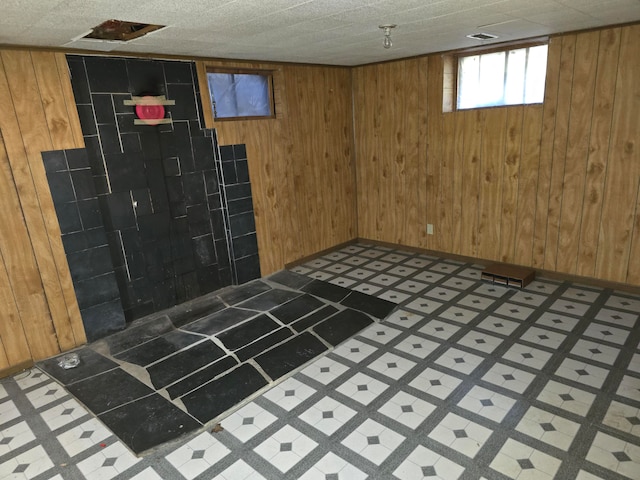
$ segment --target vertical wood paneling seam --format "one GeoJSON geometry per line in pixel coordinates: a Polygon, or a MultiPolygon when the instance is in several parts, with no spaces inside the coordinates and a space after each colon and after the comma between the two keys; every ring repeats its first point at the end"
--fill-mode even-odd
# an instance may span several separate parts
{"type": "MultiPolygon", "coordinates": [[[[518,229],[519,221],[518,215],[520,202],[520,193],[522,185],[521,178],[522,161],[523,157],[524,137],[524,125],[525,113],[526,105],[523,107],[520,126],[521,133],[520,138],[520,146],[519,148],[520,156],[518,164],[518,171],[517,175],[518,181],[518,187],[516,195],[515,216],[516,214],[515,222],[516,228],[516,232],[514,236],[513,246],[512,253],[512,258],[515,264],[516,258],[517,233],[518,229]]],[[[533,217],[535,220],[535,211],[533,217]]]]}
{"type": "MultiPolygon", "coordinates": [[[[553,168],[553,146],[555,142],[555,137],[557,118],[557,114],[554,114],[553,133],[553,138],[549,140],[551,143],[551,160],[549,176],[549,190],[547,196],[547,208],[549,204],[551,196],[551,175],[553,168]]],[[[544,258],[546,254],[547,234],[548,226],[548,219],[547,222],[543,239],[544,245],[542,257],[542,265],[544,265],[544,258]]],[[[557,101],[561,75],[559,71],[558,72],[555,89],[556,92],[555,97],[556,103],[552,108],[557,109],[557,101]]],[[[532,244],[532,263],[535,263],[535,240],[532,244]]],[[[537,189],[538,191],[540,187],[540,175],[541,165],[539,164],[538,170],[537,189]]],[[[541,133],[544,133],[544,110],[543,111],[542,128],[541,133]]],[[[535,231],[537,222],[534,221],[533,233],[535,239],[535,231]]],[[[559,65],[561,65],[562,58],[562,54],[560,52],[559,65]]],[[[543,109],[551,108],[551,106],[545,104],[543,109]]],[[[536,215],[537,213],[537,206],[538,202],[536,200],[536,215]]],[[[547,85],[545,83],[545,90],[547,89],[547,85]]],[[[542,156],[542,149],[539,155],[542,156]]],[[[562,44],[560,47],[562,53],[562,44]]]]}
{"type": "MultiPolygon", "coordinates": [[[[620,68],[620,60],[623,49],[622,42],[622,30],[620,33],[620,45],[618,49],[617,57],[615,78],[613,84],[614,93],[613,94],[610,120],[609,135],[607,150],[607,159],[603,181],[603,185],[602,198],[600,204],[600,212],[598,233],[594,263],[594,271],[597,276],[599,262],[598,261],[601,249],[601,232],[603,227],[602,220],[602,212],[604,207],[608,183],[607,183],[609,172],[609,161],[611,156],[612,144],[612,137],[614,118],[614,114],[616,102],[616,98],[618,93],[617,89],[617,85],[620,68]]],[[[627,269],[627,276],[628,274],[628,267],[627,269]]]]}
{"type": "MultiPolygon", "coordinates": [[[[633,245],[633,241],[635,236],[640,234],[640,232],[637,232],[635,226],[637,217],[639,214],[638,210],[638,206],[640,201],[640,179],[638,185],[636,189],[636,198],[634,211],[633,216],[634,221],[632,222],[631,233],[629,241],[630,248],[629,249],[629,258],[631,257],[633,245]]],[[[631,261],[627,260],[627,268],[625,274],[625,281],[628,279],[630,270],[631,261]]]]}
{"type": "MultiPolygon", "coordinates": [[[[591,146],[591,136],[593,132],[594,109],[593,108],[595,104],[596,94],[596,85],[598,68],[597,67],[600,60],[600,45],[602,37],[600,33],[598,34],[597,56],[595,64],[594,83],[593,93],[591,96],[591,120],[589,123],[589,136],[588,145],[591,146]]],[[[585,180],[583,185],[582,200],[579,205],[584,208],[586,194],[587,184],[586,180],[588,172],[590,151],[588,147],[584,160],[585,180]]],[[[580,260],[579,252],[580,252],[582,225],[584,218],[583,212],[581,210],[579,226],[577,231],[580,236],[578,240],[578,250],[576,253],[576,261],[572,273],[577,273],[578,267],[580,260]]],[[[574,63],[574,69],[575,67],[575,61],[574,63]]]]}
{"type": "MultiPolygon", "coordinates": [[[[569,117],[567,122],[566,131],[567,132],[563,158],[564,158],[562,169],[562,191],[560,195],[560,200],[558,206],[558,210],[556,243],[556,251],[554,255],[555,260],[553,268],[553,271],[557,271],[557,258],[560,251],[560,238],[561,226],[562,208],[564,197],[564,179],[566,171],[567,159],[567,152],[569,145],[569,135],[571,128],[571,122],[572,102],[575,79],[575,67],[576,61],[575,57],[577,46],[577,40],[574,44],[572,65],[571,74],[571,86],[569,96],[569,117]]],[[[552,166],[555,162],[555,128],[554,130],[554,145],[552,159],[552,166]]],[[[551,178],[551,188],[553,186],[553,175],[551,178]]],[[[545,246],[545,258],[547,252],[545,246]]],[[[561,66],[562,64],[562,54],[561,56],[561,66]]],[[[550,198],[551,196],[551,189],[550,187],[550,198]]]]}
{"type": "Polygon", "coordinates": [[[354,77],[355,69],[351,67],[349,74],[351,89],[350,88],[351,110],[351,170],[354,180],[352,183],[354,203],[352,207],[354,210],[354,228],[355,226],[354,238],[360,238],[359,213],[359,209],[358,200],[360,192],[359,191],[358,172],[357,158],[358,146],[356,126],[356,100],[355,89],[356,87],[354,77]]]}
{"type": "Polygon", "coordinates": [[[472,252],[474,257],[478,257],[480,245],[480,232],[481,206],[482,184],[482,173],[484,140],[484,131],[486,123],[486,111],[482,110],[480,113],[482,127],[480,131],[480,142],[478,151],[480,155],[479,162],[479,173],[476,180],[477,182],[476,190],[478,193],[477,201],[475,206],[476,210],[475,231],[474,233],[475,241],[472,247],[472,252]]]}

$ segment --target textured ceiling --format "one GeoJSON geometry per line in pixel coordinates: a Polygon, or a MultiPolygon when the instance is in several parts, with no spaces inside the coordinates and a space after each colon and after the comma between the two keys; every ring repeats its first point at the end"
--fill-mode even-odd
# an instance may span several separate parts
{"type": "Polygon", "coordinates": [[[356,65],[480,45],[640,20],[640,0],[306,0],[0,0],[0,44],[13,45],[82,48],[107,51],[156,53],[211,57],[347,65],[356,65]],[[168,25],[164,29],[125,44],[72,41],[103,21],[113,19],[168,25]],[[393,48],[386,50],[382,46],[383,33],[377,26],[393,22],[399,26],[392,32],[393,48]],[[465,37],[478,31],[498,35],[498,39],[481,42],[465,37]]]}

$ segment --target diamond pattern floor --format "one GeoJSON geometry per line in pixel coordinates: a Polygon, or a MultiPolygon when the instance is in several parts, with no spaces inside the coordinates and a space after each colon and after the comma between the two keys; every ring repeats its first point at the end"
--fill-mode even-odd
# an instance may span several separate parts
{"type": "Polygon", "coordinates": [[[223,431],[201,430],[178,442],[165,445],[143,458],[136,457],[100,422],[59,385],[37,369],[0,382],[0,478],[25,479],[301,479],[551,479],[640,479],[640,297],[632,294],[539,278],[521,292],[480,282],[480,267],[404,251],[359,244],[340,249],[292,270],[298,273],[400,304],[395,312],[303,367],[222,420],[223,431]]]}

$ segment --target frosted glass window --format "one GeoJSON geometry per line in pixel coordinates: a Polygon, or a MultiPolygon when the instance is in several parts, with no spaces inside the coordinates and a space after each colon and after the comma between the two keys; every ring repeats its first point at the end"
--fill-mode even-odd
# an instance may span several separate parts
{"type": "Polygon", "coordinates": [[[254,117],[273,117],[273,110],[271,79],[271,75],[262,73],[238,73],[208,72],[207,77],[214,115],[215,119],[224,119],[254,117]]]}
{"type": "Polygon", "coordinates": [[[467,109],[506,105],[542,103],[544,96],[547,54],[547,44],[525,48],[461,57],[458,62],[458,84],[457,109],[467,109]]]}

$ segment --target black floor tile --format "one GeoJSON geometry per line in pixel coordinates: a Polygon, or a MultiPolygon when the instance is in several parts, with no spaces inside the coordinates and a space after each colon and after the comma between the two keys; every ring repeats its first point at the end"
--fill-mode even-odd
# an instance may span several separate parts
{"type": "Polygon", "coordinates": [[[256,312],[247,311],[234,308],[227,308],[227,309],[186,325],[182,328],[185,330],[208,335],[213,335],[238,324],[256,315],[256,312]]]}
{"type": "Polygon", "coordinates": [[[252,365],[244,364],[220,378],[209,383],[183,397],[182,400],[189,413],[201,422],[205,423],[239,403],[266,385],[267,381],[252,365]]]}
{"type": "Polygon", "coordinates": [[[123,370],[118,368],[73,384],[68,386],[68,390],[95,414],[97,415],[147,395],[155,392],[153,390],[123,370]]]}
{"type": "Polygon", "coordinates": [[[189,303],[185,306],[180,306],[172,309],[168,314],[173,324],[177,328],[179,328],[203,317],[217,312],[223,310],[227,306],[216,296],[211,297],[206,297],[189,303]]]}
{"type": "Polygon", "coordinates": [[[229,350],[236,350],[277,329],[280,325],[267,315],[263,314],[253,319],[225,331],[216,336],[229,350]]]}
{"type": "Polygon", "coordinates": [[[324,344],[310,333],[305,332],[255,358],[256,361],[262,368],[273,380],[277,379],[314,358],[327,349],[324,344]]]}
{"type": "Polygon", "coordinates": [[[151,366],[147,370],[150,375],[153,385],[157,388],[161,388],[170,384],[211,363],[224,356],[224,351],[210,340],[207,340],[188,349],[171,356],[151,366]]]}
{"type": "Polygon", "coordinates": [[[180,350],[202,339],[201,336],[179,331],[172,331],[155,339],[114,356],[117,359],[143,366],[148,365],[180,350]]]}
{"type": "Polygon", "coordinates": [[[269,280],[294,289],[299,289],[313,280],[309,278],[309,277],[286,270],[281,271],[277,272],[268,277],[268,281],[269,280]]]}
{"type": "Polygon", "coordinates": [[[335,302],[339,302],[345,298],[352,290],[332,284],[331,283],[319,280],[314,280],[300,289],[313,295],[335,302]]]}
{"type": "Polygon", "coordinates": [[[215,378],[217,376],[238,365],[238,362],[230,356],[226,356],[203,369],[198,371],[167,388],[167,391],[172,399],[183,395],[191,391],[215,378]]]}
{"type": "Polygon", "coordinates": [[[100,420],[106,424],[134,453],[138,454],[165,442],[173,440],[202,426],[189,415],[158,394],[154,394],[135,401],[99,416],[100,420]]]}
{"type": "Polygon", "coordinates": [[[118,364],[107,358],[97,353],[93,350],[85,347],[65,354],[60,356],[45,360],[37,364],[40,368],[64,385],[69,385],[73,383],[113,369],[118,367],[118,364]],[[64,369],[58,365],[59,360],[66,355],[75,353],[79,356],[80,362],[77,367],[70,369],[64,369]]]}
{"type": "Polygon", "coordinates": [[[367,326],[374,322],[372,319],[363,313],[351,309],[347,309],[335,315],[316,326],[313,329],[319,336],[332,345],[335,346],[354,335],[367,326]]]}
{"type": "Polygon", "coordinates": [[[272,310],[270,313],[284,323],[289,324],[314,311],[326,304],[311,295],[305,294],[291,301],[272,310]]]}
{"type": "Polygon", "coordinates": [[[301,295],[299,292],[277,289],[273,289],[240,304],[236,307],[260,311],[268,311],[288,301],[301,295]]]}
{"type": "Polygon", "coordinates": [[[379,319],[385,319],[397,306],[397,304],[377,297],[356,291],[352,291],[345,299],[340,302],[343,305],[369,314],[379,319]]]}
{"type": "Polygon", "coordinates": [[[234,287],[232,290],[219,294],[220,298],[229,305],[233,305],[242,302],[271,289],[271,287],[263,282],[259,281],[255,281],[238,287],[234,287]]]}
{"type": "Polygon", "coordinates": [[[98,343],[104,343],[108,346],[110,354],[114,356],[122,352],[142,344],[174,329],[174,327],[168,317],[164,316],[159,318],[139,324],[133,323],[127,328],[120,332],[101,339],[98,343]]]}
{"type": "Polygon", "coordinates": [[[299,333],[320,322],[339,311],[337,308],[331,305],[328,305],[320,310],[308,316],[301,319],[293,324],[292,327],[295,331],[299,333]]]}
{"type": "Polygon", "coordinates": [[[269,335],[234,352],[240,361],[245,361],[258,355],[274,345],[292,336],[292,332],[287,328],[282,328],[269,335]]]}

